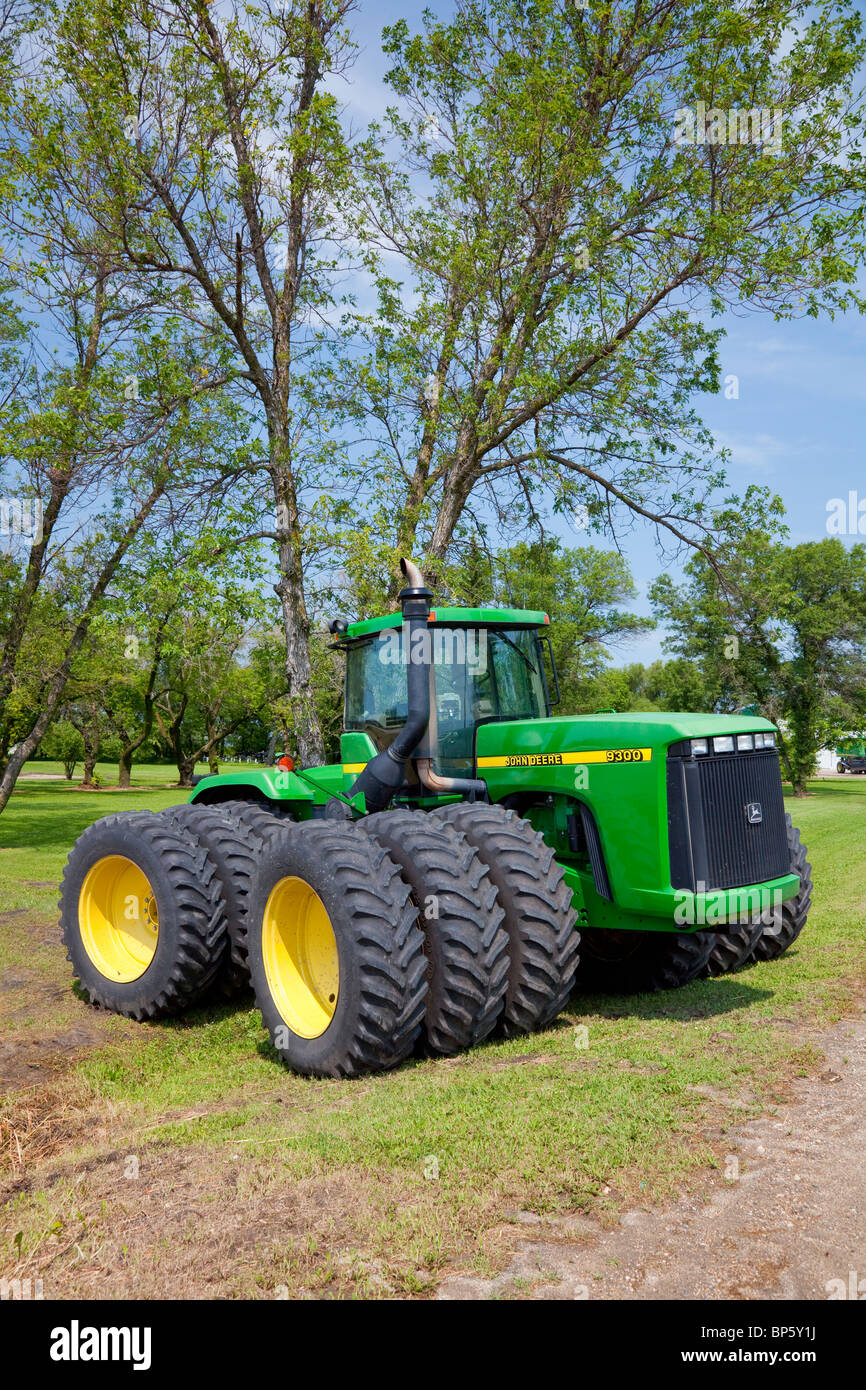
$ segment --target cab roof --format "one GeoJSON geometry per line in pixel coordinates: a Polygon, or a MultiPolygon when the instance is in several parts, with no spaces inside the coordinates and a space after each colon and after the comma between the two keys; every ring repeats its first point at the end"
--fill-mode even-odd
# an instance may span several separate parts
{"type": "MultiPolygon", "coordinates": [[[[495,608],[447,607],[433,605],[428,622],[436,625],[495,626],[507,628],[539,627],[549,625],[550,619],[546,613],[536,610],[523,610],[495,608]]],[[[402,612],[350,623],[344,634],[338,634],[338,641],[349,641],[365,637],[382,630],[402,627],[402,612]]]]}

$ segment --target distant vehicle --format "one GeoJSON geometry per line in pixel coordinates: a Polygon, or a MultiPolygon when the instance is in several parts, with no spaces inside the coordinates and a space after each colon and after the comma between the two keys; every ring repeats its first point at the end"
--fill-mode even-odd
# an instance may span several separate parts
{"type": "Polygon", "coordinates": [[[837,758],[836,769],[837,773],[849,772],[859,774],[866,773],[866,743],[862,740],[852,740],[845,740],[845,744],[837,748],[836,752],[837,758]]]}

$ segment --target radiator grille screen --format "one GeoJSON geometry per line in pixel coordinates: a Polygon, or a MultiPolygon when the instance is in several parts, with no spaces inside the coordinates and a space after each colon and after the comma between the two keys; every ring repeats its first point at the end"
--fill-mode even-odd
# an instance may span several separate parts
{"type": "Polygon", "coordinates": [[[759,883],[785,875],[790,867],[788,843],[778,755],[771,751],[690,758],[674,756],[668,758],[668,813],[672,886],[697,891],[700,882],[708,891],[759,883]]]}

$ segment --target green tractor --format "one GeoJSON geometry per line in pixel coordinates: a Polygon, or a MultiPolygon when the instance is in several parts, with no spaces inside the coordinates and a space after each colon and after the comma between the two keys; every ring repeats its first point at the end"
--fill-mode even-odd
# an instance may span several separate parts
{"type": "Polygon", "coordinates": [[[836,767],[837,773],[843,774],[847,772],[862,775],[866,772],[866,742],[862,739],[850,738],[841,742],[836,751],[837,760],[836,767]]]}
{"type": "Polygon", "coordinates": [[[808,913],[812,884],[805,848],[784,809],[775,729],[758,716],[651,713],[550,716],[558,685],[543,612],[436,607],[417,567],[405,560],[399,613],[361,622],[332,621],[335,648],[347,661],[341,764],[301,769],[285,756],[277,766],[201,778],[187,804],[157,814],[132,812],[95,821],[74,845],[64,875],[60,913],[70,960],[92,1003],[138,1019],[152,1019],[250,983],[276,1051],[295,1071],[310,1075],[351,1076],[396,1065],[411,1054],[452,1055],[492,1035],[523,1035],[552,1024],[575,988],[623,992],[661,990],[780,955],[800,933],[808,913]]]}

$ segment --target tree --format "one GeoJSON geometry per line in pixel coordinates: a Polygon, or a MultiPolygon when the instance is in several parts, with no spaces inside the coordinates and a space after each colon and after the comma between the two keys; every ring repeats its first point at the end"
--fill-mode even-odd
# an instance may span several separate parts
{"type": "Polygon", "coordinates": [[[692,408],[694,392],[721,390],[717,317],[728,306],[787,318],[864,304],[854,282],[863,257],[863,101],[853,93],[864,49],[860,17],[847,0],[715,4],[712,0],[626,0],[578,5],[569,0],[459,0],[452,20],[425,11],[421,34],[401,20],[384,32],[396,101],[383,130],[374,130],[364,169],[366,205],[374,237],[390,254],[390,278],[380,278],[378,312],[366,324],[367,360],[350,355],[344,390],[353,392],[372,476],[355,526],[364,527],[382,570],[392,571],[394,553],[425,553],[431,579],[440,571],[464,511],[522,531],[538,509],[579,510],[589,525],[616,532],[642,517],[673,544],[713,545],[712,498],[724,479],[714,443],[692,408]]]}
{"type": "Polygon", "coordinates": [[[81,787],[89,788],[95,785],[94,778],[95,769],[104,745],[112,731],[97,693],[91,690],[63,703],[62,710],[63,716],[80,735],[83,764],[81,787]]]}
{"type": "Polygon", "coordinates": [[[70,673],[119,573],[158,526],[179,524],[192,509],[201,525],[209,479],[223,483],[231,470],[236,422],[219,390],[225,379],[191,364],[189,345],[176,318],[154,325],[148,291],[119,259],[123,239],[97,220],[99,175],[86,131],[87,97],[78,100],[49,62],[42,68],[24,61],[0,102],[0,247],[1,287],[15,296],[15,307],[0,332],[0,477],[4,513],[13,517],[11,550],[16,568],[5,576],[0,637],[0,812],[4,809],[23,763],[34,753],[61,704],[70,673]],[[45,659],[35,669],[25,656],[36,647],[45,659]],[[28,720],[21,725],[22,692],[28,690],[28,720]]]}
{"type": "Polygon", "coordinates": [[[276,668],[260,655],[261,635],[271,614],[265,599],[234,576],[215,567],[209,573],[178,570],[173,577],[175,600],[160,640],[161,653],[152,710],[160,736],[177,764],[180,785],[189,786],[198,760],[207,758],[212,772],[218,771],[218,755],[225,741],[251,717],[260,714],[285,692],[285,668],[276,668]]]}
{"type": "Polygon", "coordinates": [[[700,663],[710,687],[718,691],[718,708],[732,710],[751,704],[780,725],[781,756],[796,796],[805,795],[807,779],[814,771],[817,752],[844,732],[862,727],[866,713],[866,546],[857,543],[848,549],[836,538],[786,547],[764,532],[746,532],[735,552],[725,557],[725,568],[734,585],[734,598],[722,588],[717,573],[698,555],[686,567],[686,582],[678,586],[665,574],[654,585],[650,594],[658,617],[670,630],[667,648],[700,663]]]}
{"type": "Polygon", "coordinates": [[[658,660],[647,666],[641,663],[631,663],[622,668],[607,667],[588,680],[581,682],[579,693],[579,707],[587,712],[609,707],[620,712],[633,711],[700,711],[714,709],[716,699],[698,662],[678,659],[666,662],[658,660]]]}
{"type": "Polygon", "coordinates": [[[69,719],[59,719],[50,726],[43,741],[43,751],[48,758],[60,761],[64,768],[64,774],[68,782],[72,780],[76,766],[84,751],[82,736],[78,729],[69,719]]]}
{"type": "Polygon", "coordinates": [[[140,654],[138,634],[116,634],[123,645],[115,649],[125,654],[122,671],[115,671],[109,683],[103,688],[102,707],[119,746],[118,759],[118,786],[127,789],[131,784],[132,766],[136,756],[148,743],[154,730],[157,679],[162,659],[162,645],[168,613],[156,613],[154,626],[149,635],[150,645],[140,654]]]}
{"type": "Polygon", "coordinates": [[[303,575],[309,556],[304,487],[314,488],[319,453],[327,460],[330,448],[317,422],[315,390],[300,386],[305,359],[316,347],[313,323],[330,302],[331,240],[345,241],[353,201],[346,195],[348,159],[335,99],[325,83],[344,65],[347,42],[343,24],[352,0],[265,0],[255,7],[239,3],[216,6],[201,0],[127,4],[119,22],[117,10],[72,0],[51,6],[45,32],[58,34],[53,50],[61,79],[77,93],[86,113],[89,147],[101,167],[96,191],[78,186],[77,197],[97,206],[97,217],[123,240],[125,264],[147,282],[166,313],[182,313],[199,334],[199,353],[229,371],[262,436],[258,465],[270,488],[270,525],[257,525],[246,540],[272,539],[276,547],[280,604],[286,644],[285,667],[299,753],[308,762],[321,762],[322,744],[311,688],[310,629],[303,575]]]}
{"type": "Polygon", "coordinates": [[[522,542],[488,557],[479,546],[469,546],[464,563],[448,572],[448,581],[458,603],[474,604],[493,603],[500,606],[541,610],[551,617],[550,635],[560,681],[563,713],[576,707],[582,682],[597,672],[608,658],[610,648],[652,629],[654,620],[629,613],[622,606],[637,598],[626,560],[620,553],[588,547],[566,548],[553,537],[534,542],[522,542]]]}

